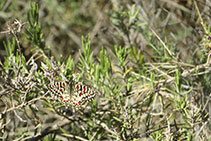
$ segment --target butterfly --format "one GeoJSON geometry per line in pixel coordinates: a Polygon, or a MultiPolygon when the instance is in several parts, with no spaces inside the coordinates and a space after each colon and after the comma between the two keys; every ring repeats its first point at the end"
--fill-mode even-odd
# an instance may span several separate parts
{"type": "Polygon", "coordinates": [[[91,88],[85,85],[80,82],[73,80],[72,79],[71,83],[67,81],[55,81],[51,82],[48,86],[48,88],[53,95],[51,96],[53,96],[55,100],[59,100],[61,102],[66,105],[71,105],[77,108],[80,107],[90,101],[93,100],[97,93],[96,91],[95,91],[91,88]]]}

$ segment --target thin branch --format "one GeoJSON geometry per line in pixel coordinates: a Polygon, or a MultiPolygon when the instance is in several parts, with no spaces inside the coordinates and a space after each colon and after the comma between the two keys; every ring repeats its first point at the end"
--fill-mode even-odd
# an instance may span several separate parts
{"type": "Polygon", "coordinates": [[[141,138],[146,137],[153,133],[154,132],[156,132],[163,129],[168,128],[170,127],[168,126],[173,127],[175,127],[184,125],[186,124],[183,123],[179,124],[172,124],[165,126],[152,130],[146,131],[145,133],[138,135],[133,136],[136,138],[141,138]]]}
{"type": "MultiPolygon", "coordinates": [[[[62,120],[62,122],[55,125],[51,127],[48,127],[45,129],[40,133],[36,136],[24,139],[26,140],[35,141],[39,140],[43,138],[47,135],[49,135],[49,134],[58,132],[59,133],[60,128],[69,124],[73,122],[67,119],[63,119],[65,120],[62,120]]],[[[63,135],[70,138],[79,140],[83,141],[87,141],[88,140],[81,137],[69,134],[61,134],[59,135],[63,135]]]]}

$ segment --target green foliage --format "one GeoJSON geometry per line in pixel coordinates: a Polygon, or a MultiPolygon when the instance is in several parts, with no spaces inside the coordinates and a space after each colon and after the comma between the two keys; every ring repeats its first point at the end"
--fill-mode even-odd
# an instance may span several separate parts
{"type": "Polygon", "coordinates": [[[2,1],[1,1],[0,5],[0,9],[1,11],[4,7],[7,1],[8,0],[4,0],[2,1]]]}
{"type": "MultiPolygon", "coordinates": [[[[207,123],[210,119],[207,106],[210,101],[210,46],[210,27],[206,26],[203,37],[201,43],[201,48],[200,52],[207,61],[201,59],[197,55],[184,59],[182,54],[185,49],[176,49],[176,43],[179,39],[186,38],[186,34],[182,34],[183,29],[168,30],[169,34],[165,34],[160,30],[150,27],[151,23],[144,18],[150,18],[143,14],[142,4],[134,4],[124,1],[107,2],[101,1],[92,3],[80,1],[56,1],[40,1],[44,6],[35,2],[27,3],[30,8],[27,13],[25,29],[17,32],[10,32],[12,25],[21,26],[15,23],[9,24],[5,35],[12,38],[2,38],[5,52],[0,62],[0,99],[0,137],[4,140],[98,140],[141,140],[145,139],[162,140],[201,140],[209,138],[210,130],[205,128],[211,124],[207,123]],[[49,86],[52,80],[61,81],[69,81],[68,85],[72,85],[73,78],[97,91],[97,96],[92,101],[78,109],[63,102],[62,95],[56,94],[59,98],[52,100],[54,96],[50,93],[49,86]],[[100,18],[95,21],[97,13],[102,13],[106,11],[109,19],[108,34],[100,29],[101,22],[100,18]],[[81,38],[81,46],[73,32],[77,30],[85,35],[88,26],[93,26],[93,32],[81,38]],[[75,40],[71,45],[66,41],[75,40]],[[60,55],[62,49],[67,54],[60,55]],[[88,12],[83,16],[83,9],[88,12]],[[47,31],[51,32],[52,36],[48,36],[47,31]],[[77,43],[79,50],[74,48],[77,43]],[[70,50],[76,53],[69,54],[70,50]],[[103,5],[102,9],[96,8],[103,5]],[[65,115],[60,110],[66,111],[65,115]],[[71,11],[68,16],[68,9],[71,11]],[[95,11],[90,15],[90,11],[95,11]],[[47,49],[47,45],[52,46],[47,49]],[[69,26],[73,29],[68,30],[69,26]]],[[[198,52],[189,43],[189,50],[185,52],[198,52]]],[[[4,7],[6,2],[0,3],[0,10],[4,7]]],[[[160,19],[153,15],[159,25],[160,19]]],[[[165,10],[162,16],[166,16],[165,10]]]]}
{"type": "Polygon", "coordinates": [[[39,48],[43,50],[44,48],[45,50],[45,42],[43,36],[42,29],[39,23],[39,5],[36,3],[31,3],[31,8],[27,15],[29,26],[26,31],[27,36],[28,40],[29,40],[35,45],[36,49],[40,49],[39,48]]]}
{"type": "Polygon", "coordinates": [[[80,70],[85,71],[87,71],[91,73],[92,75],[93,71],[94,64],[93,59],[93,54],[91,50],[91,41],[89,37],[89,36],[87,37],[82,37],[82,45],[84,52],[82,53],[80,53],[80,62],[79,66],[80,70]]]}

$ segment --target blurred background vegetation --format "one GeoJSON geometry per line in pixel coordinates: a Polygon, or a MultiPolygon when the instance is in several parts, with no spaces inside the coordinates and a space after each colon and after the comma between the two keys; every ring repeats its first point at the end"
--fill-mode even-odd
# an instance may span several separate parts
{"type": "MultiPolygon", "coordinates": [[[[207,140],[211,139],[211,127],[209,114],[211,91],[210,86],[211,79],[209,55],[211,40],[210,26],[211,20],[211,0],[91,0],[38,0],[33,2],[26,0],[0,0],[0,31],[1,87],[1,122],[0,134],[2,139],[33,140],[43,139],[48,140],[66,139],[79,140],[151,140],[207,140]],[[4,78],[12,80],[19,77],[17,72],[11,75],[12,67],[7,63],[12,54],[18,58],[21,53],[24,57],[22,62],[30,60],[32,56],[36,57],[35,62],[39,65],[35,79],[42,75],[39,71],[42,62],[49,63],[52,56],[58,65],[70,63],[71,58],[74,62],[71,67],[71,73],[76,72],[82,73],[99,93],[90,111],[85,114],[78,114],[74,120],[67,120],[58,128],[45,125],[51,121],[53,126],[58,124],[60,118],[43,110],[46,114],[41,114],[30,122],[29,117],[24,115],[23,111],[18,114],[21,118],[17,117],[15,111],[5,109],[10,107],[19,105],[23,102],[18,98],[22,96],[17,87],[12,89],[6,86],[4,78]],[[8,26],[16,19],[24,23],[22,31],[15,36],[11,33],[7,35],[8,26]],[[12,124],[8,122],[11,117],[19,122],[12,124]],[[17,99],[10,98],[17,90],[17,99]],[[27,119],[27,123],[20,123],[22,118],[27,119]],[[15,49],[9,53],[5,48],[13,48],[15,49]],[[20,41],[20,51],[16,41],[20,41]],[[47,114],[44,121],[40,120],[47,114]],[[35,130],[30,129],[35,126],[35,130]]],[[[28,101],[36,98],[46,91],[45,87],[41,88],[37,86],[41,92],[32,96],[28,101]]],[[[41,84],[45,85],[44,78],[39,78],[41,84]]],[[[30,107],[32,112],[37,111],[27,104],[24,108],[30,107]]],[[[32,103],[37,105],[41,103],[32,103]]]]}
{"type": "MultiPolygon", "coordinates": [[[[200,20],[192,0],[163,0],[155,1],[151,0],[137,1],[124,0],[120,1],[116,0],[112,1],[103,0],[99,1],[67,0],[47,0],[43,1],[38,1],[39,5],[39,22],[42,27],[43,36],[47,46],[52,47],[52,54],[57,59],[59,59],[60,55],[66,56],[73,55],[77,56],[77,52],[81,47],[81,36],[84,35],[90,34],[93,46],[94,54],[98,53],[100,48],[104,47],[109,49],[112,48],[115,44],[125,46],[131,44],[136,44],[141,48],[143,52],[148,52],[148,58],[151,58],[148,35],[150,37],[149,27],[156,31],[163,40],[166,40],[174,46],[179,52],[185,62],[192,61],[197,62],[202,54],[198,54],[197,50],[199,50],[198,44],[202,37],[204,32],[200,22],[200,20]],[[128,28],[127,22],[121,14],[131,8],[134,4],[139,11],[138,26],[146,25],[139,29],[144,31],[130,30],[130,41],[128,41],[123,32],[126,32],[124,28],[128,28]],[[125,20],[123,21],[117,21],[119,20],[125,20]]],[[[16,18],[25,22],[27,18],[27,14],[30,7],[30,1],[16,1],[6,0],[1,3],[1,29],[3,32],[6,23],[16,18]]],[[[198,0],[197,3],[203,19],[205,23],[210,23],[210,8],[209,1],[198,0]]],[[[23,44],[24,52],[25,56],[30,56],[32,48],[26,40],[23,44]]],[[[6,36],[1,36],[1,41],[3,41],[6,36]]],[[[3,47],[1,44],[1,51],[3,55],[3,47]]]]}

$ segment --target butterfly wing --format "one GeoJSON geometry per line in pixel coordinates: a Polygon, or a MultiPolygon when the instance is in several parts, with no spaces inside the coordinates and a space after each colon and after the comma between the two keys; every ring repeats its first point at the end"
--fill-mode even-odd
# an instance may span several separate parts
{"type": "Polygon", "coordinates": [[[96,93],[96,92],[87,86],[82,84],[83,83],[78,82],[74,82],[74,96],[72,98],[72,103],[74,106],[78,106],[83,105],[89,101],[90,101],[95,97],[96,93]]]}
{"type": "Polygon", "coordinates": [[[83,105],[89,101],[90,101],[95,97],[96,93],[96,92],[87,86],[82,84],[81,82],[73,81],[71,82],[73,83],[63,82],[52,82],[48,87],[52,94],[56,101],[57,100],[58,100],[66,105],[71,105],[75,107],[79,107],[82,105],[83,105]]]}

